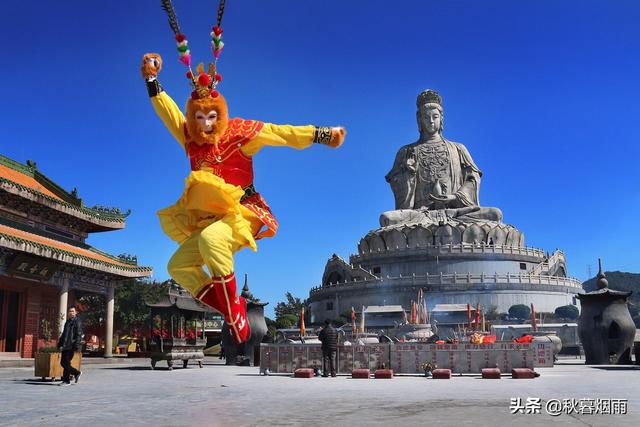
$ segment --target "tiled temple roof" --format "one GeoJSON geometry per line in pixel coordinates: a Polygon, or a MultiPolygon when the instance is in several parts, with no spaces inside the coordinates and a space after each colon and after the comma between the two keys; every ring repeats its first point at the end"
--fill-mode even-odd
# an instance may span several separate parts
{"type": "Polygon", "coordinates": [[[66,191],[37,170],[35,163],[29,161],[24,165],[0,154],[0,189],[12,194],[22,197],[31,201],[79,219],[88,223],[88,231],[101,231],[124,228],[125,220],[129,212],[122,213],[117,209],[95,207],[91,208],[83,205],[82,200],[72,193],[66,191]]]}
{"type": "Polygon", "coordinates": [[[22,252],[61,262],[104,272],[123,277],[143,277],[150,276],[153,270],[149,267],[138,266],[120,258],[101,251],[88,245],[78,242],[77,245],[47,237],[35,230],[27,231],[22,227],[8,225],[0,222],[0,247],[22,252]]]}

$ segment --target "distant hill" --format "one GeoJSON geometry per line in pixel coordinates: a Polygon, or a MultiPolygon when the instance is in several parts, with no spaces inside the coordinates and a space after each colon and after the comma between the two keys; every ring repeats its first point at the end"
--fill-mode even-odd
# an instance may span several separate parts
{"type": "MultiPolygon", "coordinates": [[[[607,278],[609,288],[621,291],[631,291],[633,292],[629,299],[629,308],[635,323],[636,323],[636,327],[640,328],[640,274],[615,271],[613,272],[605,272],[606,280],[607,278]]],[[[581,285],[586,292],[589,292],[597,289],[597,278],[594,277],[586,281],[581,285]]]]}
{"type": "MultiPolygon", "coordinates": [[[[609,288],[621,291],[633,291],[631,298],[636,300],[640,295],[640,273],[632,273],[615,271],[613,272],[605,272],[605,275],[608,282],[609,288]]],[[[597,278],[595,277],[585,281],[582,285],[583,289],[587,292],[593,291],[597,289],[597,278]]]]}

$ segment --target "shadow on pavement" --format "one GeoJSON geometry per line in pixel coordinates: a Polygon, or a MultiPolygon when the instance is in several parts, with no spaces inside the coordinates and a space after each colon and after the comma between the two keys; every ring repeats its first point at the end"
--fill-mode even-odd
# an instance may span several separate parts
{"type": "Polygon", "coordinates": [[[28,385],[54,386],[58,386],[60,382],[60,380],[52,381],[47,380],[27,379],[14,379],[13,382],[28,385]]]}
{"type": "Polygon", "coordinates": [[[619,371],[636,370],[640,370],[640,366],[592,366],[586,365],[591,368],[596,369],[611,371],[619,371]]]}
{"type": "MultiPolygon", "coordinates": [[[[222,368],[247,368],[251,369],[253,368],[258,369],[258,367],[242,366],[235,365],[215,364],[204,363],[203,366],[204,367],[212,368],[210,367],[222,368]]],[[[189,366],[193,366],[192,365],[189,365],[189,366]]],[[[197,365],[193,365],[194,366],[196,366],[197,365]]]]}
{"type": "MultiPolygon", "coordinates": [[[[151,370],[153,369],[149,366],[120,366],[116,367],[105,367],[101,369],[114,370],[127,370],[138,371],[147,370],[151,370]]],[[[166,367],[156,367],[155,370],[168,370],[168,368],[166,367]]]]}

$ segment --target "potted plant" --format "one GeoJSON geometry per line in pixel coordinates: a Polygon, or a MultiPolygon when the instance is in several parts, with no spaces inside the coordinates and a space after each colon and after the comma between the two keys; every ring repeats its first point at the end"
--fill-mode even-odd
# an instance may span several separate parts
{"type": "MultiPolygon", "coordinates": [[[[38,348],[35,354],[35,371],[34,375],[43,379],[50,377],[53,381],[54,377],[62,376],[62,368],[60,364],[61,358],[60,350],[54,346],[46,346],[42,348],[38,348]]],[[[47,319],[43,318],[40,323],[40,333],[47,344],[50,344],[53,334],[53,330],[51,324],[47,319]]]]}
{"type": "MultiPolygon", "coordinates": [[[[61,353],[55,342],[51,346],[54,330],[47,319],[42,319],[40,323],[40,334],[48,345],[42,348],[38,348],[35,354],[34,372],[34,376],[39,377],[43,380],[50,377],[52,381],[57,377],[62,378],[63,373],[63,369],[61,365],[61,353]]],[[[81,353],[77,353],[72,360],[71,365],[80,371],[81,353]]],[[[58,330],[62,320],[61,315],[56,322],[56,330],[58,330]]]]}

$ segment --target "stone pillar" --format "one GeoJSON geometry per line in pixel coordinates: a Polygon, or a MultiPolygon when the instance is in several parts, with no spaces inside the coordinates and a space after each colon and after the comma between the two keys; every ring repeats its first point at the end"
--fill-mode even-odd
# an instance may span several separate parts
{"type": "Polygon", "coordinates": [[[62,333],[66,319],[67,308],[68,304],[69,278],[67,274],[63,273],[61,280],[61,288],[59,296],[59,316],[60,322],[58,332],[59,337],[62,333]]]}
{"type": "Polygon", "coordinates": [[[114,306],[114,285],[110,284],[107,289],[106,308],[106,325],[105,348],[104,357],[109,358],[113,357],[112,351],[113,341],[113,328],[114,306]]]}

